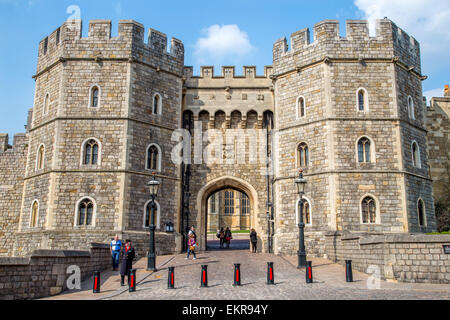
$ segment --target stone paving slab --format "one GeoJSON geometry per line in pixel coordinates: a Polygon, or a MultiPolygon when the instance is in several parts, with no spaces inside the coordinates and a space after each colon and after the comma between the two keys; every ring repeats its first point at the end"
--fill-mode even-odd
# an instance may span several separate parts
{"type": "Polygon", "coordinates": [[[92,281],[86,281],[81,292],[69,292],[49,299],[71,299],[134,300],[316,300],[424,300],[440,299],[450,300],[450,285],[393,283],[381,281],[379,290],[368,290],[367,285],[368,275],[357,271],[353,272],[355,283],[345,283],[345,268],[326,259],[312,259],[314,284],[306,284],[304,270],[296,269],[297,257],[277,256],[262,253],[254,254],[244,251],[216,251],[199,253],[196,260],[185,260],[185,254],[171,256],[157,257],[158,272],[153,273],[145,271],[146,259],[142,259],[136,264],[138,281],[137,292],[129,293],[126,287],[119,288],[120,277],[114,274],[109,277],[102,286],[102,294],[97,295],[92,294],[92,281]],[[241,263],[242,287],[233,287],[234,263],[241,263]],[[171,266],[175,267],[175,290],[167,290],[168,268],[171,266]],[[274,262],[275,285],[267,285],[267,262],[274,262]],[[208,288],[200,288],[201,282],[201,266],[204,264],[208,265],[208,288]]]}

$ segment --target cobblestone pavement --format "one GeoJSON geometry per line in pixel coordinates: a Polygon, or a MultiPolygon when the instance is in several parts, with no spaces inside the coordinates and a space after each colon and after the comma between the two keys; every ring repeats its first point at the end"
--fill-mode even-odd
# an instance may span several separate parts
{"type": "Polygon", "coordinates": [[[185,260],[185,255],[178,255],[172,258],[157,272],[146,276],[145,280],[141,281],[134,293],[125,292],[102,299],[135,300],[312,300],[355,300],[364,300],[445,299],[450,299],[450,285],[389,283],[381,280],[381,289],[375,290],[367,289],[367,275],[354,271],[354,283],[345,283],[345,270],[343,266],[336,265],[325,259],[313,259],[313,268],[314,284],[305,284],[305,273],[295,267],[296,257],[282,257],[265,254],[253,254],[247,251],[229,251],[223,250],[203,253],[197,255],[197,260],[185,260]],[[233,287],[234,263],[241,263],[242,287],[233,287]],[[266,285],[268,261],[274,262],[275,285],[266,285]],[[168,266],[175,266],[175,290],[167,289],[168,266]],[[200,288],[201,265],[208,265],[208,288],[200,288]]]}

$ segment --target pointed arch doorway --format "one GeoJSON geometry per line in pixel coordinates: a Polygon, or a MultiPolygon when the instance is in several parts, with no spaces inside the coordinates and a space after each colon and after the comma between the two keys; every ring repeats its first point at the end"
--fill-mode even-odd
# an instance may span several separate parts
{"type": "MultiPolygon", "coordinates": [[[[247,182],[237,177],[225,176],[210,182],[199,191],[197,198],[197,207],[200,211],[200,221],[196,221],[200,227],[200,250],[216,249],[217,243],[216,241],[213,246],[208,246],[208,233],[213,232],[213,238],[218,230],[212,231],[217,227],[225,227],[229,226],[233,233],[239,229],[248,230],[253,227],[258,228],[257,222],[258,196],[256,190],[247,182]],[[217,217],[216,221],[211,221],[208,219],[215,219],[214,215],[210,214],[212,203],[217,208],[223,203],[222,211],[223,213],[222,219],[220,213],[217,217]],[[240,198],[236,199],[237,195],[240,198]],[[240,211],[236,212],[237,208],[240,211]]],[[[249,243],[242,242],[243,249],[249,249],[249,243]]],[[[249,240],[248,234],[244,234],[242,238],[249,240]]],[[[241,242],[237,242],[239,250],[241,242]]],[[[234,239],[239,238],[233,236],[234,239]]]]}

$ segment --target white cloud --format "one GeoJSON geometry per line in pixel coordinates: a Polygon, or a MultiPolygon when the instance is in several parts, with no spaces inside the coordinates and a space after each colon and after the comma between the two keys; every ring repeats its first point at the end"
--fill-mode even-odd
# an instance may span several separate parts
{"type": "Polygon", "coordinates": [[[201,65],[205,63],[218,65],[230,58],[237,60],[244,57],[255,49],[250,42],[247,33],[243,31],[241,31],[237,25],[213,25],[201,31],[206,35],[198,39],[195,45],[194,54],[201,65]]]}
{"type": "Polygon", "coordinates": [[[355,0],[355,5],[363,13],[364,19],[368,19],[373,27],[375,20],[387,17],[391,20],[399,27],[418,40],[421,45],[421,50],[424,66],[435,70],[446,65],[450,66],[449,54],[450,50],[450,1],[445,0],[355,0]]]}
{"type": "Polygon", "coordinates": [[[431,98],[436,97],[443,97],[444,93],[444,89],[442,88],[437,88],[435,89],[429,90],[424,92],[423,94],[426,98],[427,100],[427,104],[429,104],[431,100],[431,98]]]}

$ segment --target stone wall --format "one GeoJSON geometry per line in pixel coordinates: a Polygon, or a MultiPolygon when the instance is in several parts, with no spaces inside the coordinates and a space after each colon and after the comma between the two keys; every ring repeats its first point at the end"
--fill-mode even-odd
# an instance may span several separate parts
{"type": "Polygon", "coordinates": [[[25,172],[26,156],[28,149],[28,137],[24,134],[15,134],[13,146],[8,146],[8,135],[1,134],[0,137],[0,256],[7,256],[12,255],[14,240],[14,234],[17,230],[19,225],[20,210],[22,203],[22,198],[25,172]]]}
{"type": "Polygon", "coordinates": [[[352,260],[352,267],[360,272],[373,273],[375,269],[379,268],[381,279],[394,280],[404,282],[433,283],[450,284],[450,255],[444,253],[443,245],[450,245],[450,236],[444,235],[402,234],[363,234],[343,232],[328,232],[326,236],[326,250],[327,258],[344,265],[346,260],[352,260]]]}
{"type": "Polygon", "coordinates": [[[89,251],[36,250],[27,258],[5,257],[0,259],[0,300],[11,300],[34,299],[45,297],[58,294],[67,289],[67,280],[74,272],[68,273],[68,266],[78,266],[80,269],[82,281],[92,276],[94,271],[100,271],[108,268],[111,264],[111,258],[108,245],[98,244],[92,243],[89,251]]]}

